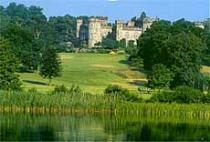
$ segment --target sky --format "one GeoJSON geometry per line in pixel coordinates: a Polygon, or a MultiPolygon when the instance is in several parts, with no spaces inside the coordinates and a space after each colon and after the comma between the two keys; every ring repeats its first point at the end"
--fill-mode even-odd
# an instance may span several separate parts
{"type": "Polygon", "coordinates": [[[67,14],[74,16],[79,16],[83,15],[92,16],[105,16],[109,17],[109,21],[112,22],[116,20],[127,20],[135,16],[139,16],[143,10],[148,16],[153,17],[157,17],[163,19],[174,21],[183,18],[193,21],[201,21],[207,18],[210,18],[210,0],[0,0],[0,5],[3,5],[5,8],[9,3],[14,2],[28,6],[33,5],[38,6],[42,8],[44,13],[47,17],[54,16],[63,16],[67,14]]]}

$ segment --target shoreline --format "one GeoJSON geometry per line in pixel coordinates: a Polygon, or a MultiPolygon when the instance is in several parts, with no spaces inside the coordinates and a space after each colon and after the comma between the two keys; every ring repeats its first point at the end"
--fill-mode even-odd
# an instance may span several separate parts
{"type": "Polygon", "coordinates": [[[137,116],[146,116],[151,117],[155,116],[156,117],[160,116],[169,117],[175,117],[196,118],[206,118],[210,119],[210,106],[207,104],[173,104],[153,103],[142,103],[136,104],[139,106],[137,107],[136,107],[131,103],[130,102],[131,108],[123,108],[123,104],[122,106],[118,106],[115,108],[111,110],[112,109],[97,109],[91,108],[93,109],[75,108],[65,108],[59,107],[61,108],[49,107],[38,107],[36,106],[32,107],[28,107],[14,106],[16,105],[10,106],[0,106],[0,113],[15,113],[32,114],[36,114],[47,115],[45,114],[54,115],[60,114],[62,115],[66,115],[78,113],[79,114],[105,114],[126,116],[130,115],[137,116]]]}

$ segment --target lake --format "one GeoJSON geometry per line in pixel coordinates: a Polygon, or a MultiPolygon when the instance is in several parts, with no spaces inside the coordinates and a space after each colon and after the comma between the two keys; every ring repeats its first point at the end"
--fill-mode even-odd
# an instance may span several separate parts
{"type": "Polygon", "coordinates": [[[99,141],[139,141],[162,140],[166,140],[170,141],[174,140],[189,141],[210,141],[210,123],[209,119],[190,118],[184,119],[186,118],[154,117],[125,115],[103,114],[85,114],[75,113],[77,114],[63,115],[56,115],[14,114],[0,114],[0,141],[15,141],[34,140],[38,141],[42,140],[51,141],[99,141]]]}

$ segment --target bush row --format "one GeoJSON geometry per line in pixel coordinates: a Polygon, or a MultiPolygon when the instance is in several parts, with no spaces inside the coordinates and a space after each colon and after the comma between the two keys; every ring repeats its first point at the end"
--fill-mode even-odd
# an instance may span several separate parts
{"type": "MultiPolygon", "coordinates": [[[[146,101],[151,102],[172,103],[183,103],[187,104],[194,103],[210,103],[210,93],[204,93],[199,90],[193,88],[182,86],[180,87],[179,87],[174,90],[168,91],[164,91],[157,93],[153,94],[151,98],[148,100],[146,101]]],[[[104,91],[104,95],[109,97],[114,98],[125,101],[134,102],[143,102],[143,100],[139,95],[135,94],[132,93],[128,90],[117,85],[109,85],[104,91]]],[[[68,88],[63,85],[59,85],[61,86],[56,86],[53,91],[48,94],[54,95],[58,95],[56,94],[63,95],[73,95],[78,96],[83,94],[85,93],[81,90],[79,86],[73,85],[69,88],[68,88]]],[[[34,93],[38,91],[34,88],[32,88],[28,90],[30,93],[34,93]]]]}
{"type": "Polygon", "coordinates": [[[186,104],[193,103],[210,103],[210,93],[204,93],[199,90],[193,88],[182,86],[181,87],[177,87],[174,91],[162,92],[155,94],[151,97],[150,101],[155,102],[164,102],[173,103],[171,102],[178,103],[188,103],[186,104]]]}
{"type": "Polygon", "coordinates": [[[110,85],[105,89],[104,94],[120,97],[120,98],[125,100],[128,101],[137,102],[141,102],[142,100],[142,98],[141,98],[136,95],[129,92],[129,90],[123,88],[117,85],[110,85]]]}

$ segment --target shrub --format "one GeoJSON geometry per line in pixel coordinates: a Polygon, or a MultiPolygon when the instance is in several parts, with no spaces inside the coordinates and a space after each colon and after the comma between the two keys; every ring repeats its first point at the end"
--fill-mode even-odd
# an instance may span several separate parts
{"type": "Polygon", "coordinates": [[[209,103],[210,101],[210,95],[208,94],[206,94],[206,95],[199,90],[193,88],[182,86],[177,88],[172,92],[162,92],[158,94],[154,94],[151,99],[151,101],[162,102],[167,102],[172,103],[170,102],[183,103],[209,103]]]}
{"type": "Polygon", "coordinates": [[[69,90],[68,91],[68,87],[67,89],[64,85],[59,85],[61,86],[56,86],[52,92],[52,94],[59,94],[60,93],[67,94],[69,90]]]}
{"type": "Polygon", "coordinates": [[[188,87],[178,87],[175,91],[175,93],[176,97],[175,97],[177,101],[178,102],[183,103],[181,102],[186,103],[198,103],[202,102],[202,98],[204,97],[204,94],[199,90],[188,87]]]}
{"type": "Polygon", "coordinates": [[[206,94],[204,94],[204,96],[202,98],[202,102],[205,103],[210,103],[210,93],[206,94]]]}
{"type": "Polygon", "coordinates": [[[104,93],[106,94],[113,95],[122,95],[129,94],[129,91],[128,90],[121,87],[117,85],[110,85],[105,89],[104,93]]]}
{"type": "Polygon", "coordinates": [[[127,100],[128,101],[138,101],[138,102],[142,101],[142,98],[139,98],[139,97],[135,95],[130,93],[128,90],[121,87],[117,85],[110,85],[105,89],[104,93],[108,95],[118,96],[122,98],[123,99],[127,100]]]}
{"type": "Polygon", "coordinates": [[[56,86],[52,92],[52,94],[71,94],[69,95],[76,94],[81,94],[82,92],[82,91],[79,86],[73,85],[72,85],[70,89],[69,89],[63,85],[59,85],[61,86],[56,86]]]}
{"type": "Polygon", "coordinates": [[[170,103],[174,101],[174,93],[170,92],[160,92],[162,93],[154,94],[153,94],[151,98],[148,102],[169,102],[170,103]]]}

